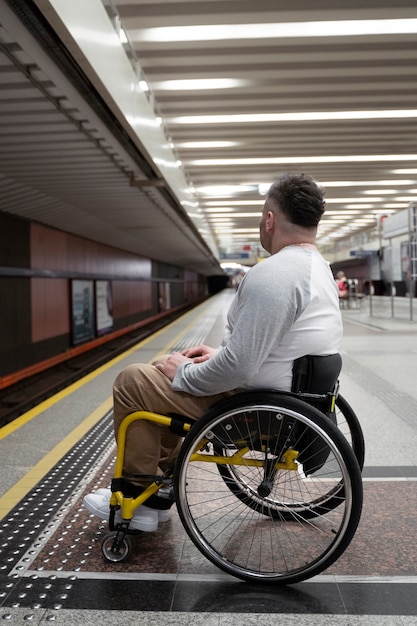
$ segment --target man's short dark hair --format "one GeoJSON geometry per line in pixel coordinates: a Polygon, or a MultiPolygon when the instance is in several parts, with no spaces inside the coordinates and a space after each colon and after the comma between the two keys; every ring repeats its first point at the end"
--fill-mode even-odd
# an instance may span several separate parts
{"type": "Polygon", "coordinates": [[[266,198],[272,200],[285,215],[290,222],[297,225],[305,227],[313,227],[317,226],[325,210],[324,191],[310,176],[303,174],[296,175],[286,174],[279,178],[270,188],[266,198]]]}

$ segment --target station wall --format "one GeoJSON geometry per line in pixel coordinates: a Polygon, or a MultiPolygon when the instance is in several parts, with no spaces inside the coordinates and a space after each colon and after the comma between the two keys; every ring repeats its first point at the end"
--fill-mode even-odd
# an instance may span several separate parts
{"type": "Polygon", "coordinates": [[[197,302],[207,295],[207,279],[193,272],[132,254],[64,232],[0,212],[0,377],[23,369],[67,351],[79,344],[94,341],[97,337],[123,329],[177,308],[197,302]]]}

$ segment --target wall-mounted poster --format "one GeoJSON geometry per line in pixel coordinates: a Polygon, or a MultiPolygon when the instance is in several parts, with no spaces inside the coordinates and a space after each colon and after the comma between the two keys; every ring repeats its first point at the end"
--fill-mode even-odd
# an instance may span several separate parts
{"type": "Polygon", "coordinates": [[[91,280],[71,280],[71,287],[72,324],[72,339],[74,345],[95,338],[94,295],[94,282],[91,280]]]}
{"type": "Polygon", "coordinates": [[[95,282],[96,304],[96,327],[97,335],[102,335],[110,331],[113,327],[113,311],[112,294],[111,281],[99,280],[95,282]]]}

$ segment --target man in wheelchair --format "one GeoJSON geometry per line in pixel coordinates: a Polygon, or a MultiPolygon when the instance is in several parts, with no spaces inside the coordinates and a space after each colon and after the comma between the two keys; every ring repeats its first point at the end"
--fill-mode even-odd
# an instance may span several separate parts
{"type": "MultiPolygon", "coordinates": [[[[168,356],[156,364],[131,364],[119,374],[114,383],[114,423],[116,435],[123,418],[136,411],[150,411],[163,415],[179,414],[196,421],[218,401],[229,395],[243,390],[270,389],[288,391],[292,389],[294,361],[305,355],[329,355],[337,353],[342,334],[342,325],[337,288],[328,264],[315,248],[317,227],[325,209],[324,192],[309,175],[283,175],[272,185],[266,197],[259,224],[261,244],[270,256],[252,268],[241,283],[229,310],[222,345],[216,350],[203,344],[168,356]]],[[[145,420],[137,420],[130,425],[127,435],[122,476],[120,487],[125,496],[136,497],[160,475],[172,467],[181,446],[181,437],[164,426],[145,420]]],[[[158,493],[147,500],[147,505],[136,508],[130,528],[145,531],[156,531],[158,523],[169,519],[169,509],[173,502],[161,488],[158,493]]],[[[85,497],[84,504],[89,511],[102,519],[108,519],[111,490],[100,490],[85,497]]]]}

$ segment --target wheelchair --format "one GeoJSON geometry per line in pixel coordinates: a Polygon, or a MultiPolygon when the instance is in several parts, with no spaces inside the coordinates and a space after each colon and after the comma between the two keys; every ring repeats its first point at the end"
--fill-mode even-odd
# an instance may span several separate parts
{"type": "Polygon", "coordinates": [[[166,416],[144,411],[135,412],[125,418],[118,432],[118,450],[112,487],[109,521],[110,531],[103,539],[101,548],[106,561],[117,562],[125,560],[133,550],[130,535],[140,532],[128,529],[134,510],[166,484],[173,484],[176,504],[181,522],[190,539],[206,558],[226,573],[246,581],[285,584],[296,583],[321,573],[337,560],[350,544],[360,520],[363,496],[361,472],[364,460],[364,441],[359,421],[350,406],[338,393],[338,378],[342,362],[338,354],[324,357],[303,357],[294,364],[292,391],[258,390],[238,393],[213,406],[202,418],[193,422],[179,416],[166,416]],[[158,477],[138,498],[126,498],[119,488],[123,463],[124,445],[129,424],[138,419],[147,419],[164,425],[185,438],[173,469],[158,477]],[[122,521],[115,525],[115,512],[121,508],[122,521]]]}

